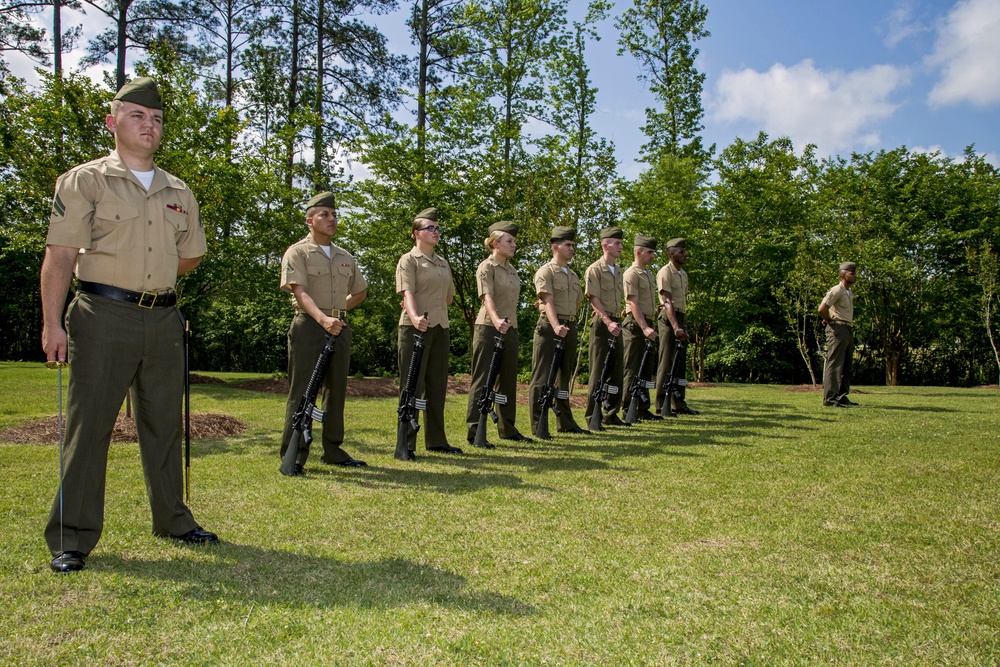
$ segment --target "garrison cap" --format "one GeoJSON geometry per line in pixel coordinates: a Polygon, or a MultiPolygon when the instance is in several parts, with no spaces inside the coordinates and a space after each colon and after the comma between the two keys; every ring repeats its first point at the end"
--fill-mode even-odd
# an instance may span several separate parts
{"type": "Polygon", "coordinates": [[[634,241],[634,247],[642,247],[655,250],[657,246],[657,241],[654,237],[642,234],[637,234],[634,241]]]}
{"type": "Polygon", "coordinates": [[[431,207],[423,210],[418,213],[415,217],[415,219],[425,219],[436,222],[438,221],[438,211],[435,207],[431,207]]]}
{"type": "Polygon", "coordinates": [[[125,101],[137,104],[151,109],[162,110],[162,101],[156,83],[152,78],[147,77],[143,77],[134,80],[124,85],[113,98],[115,100],[125,101]]]}
{"type": "Polygon", "coordinates": [[[686,242],[684,238],[679,238],[670,239],[667,245],[667,249],[676,248],[686,248],[686,242]]]}
{"type": "Polygon", "coordinates": [[[856,262],[846,261],[840,264],[839,270],[844,271],[856,271],[856,262]]]}
{"type": "Polygon", "coordinates": [[[518,225],[510,221],[503,220],[495,223],[489,226],[488,231],[491,235],[494,232],[499,231],[507,233],[512,236],[516,236],[519,229],[518,225]]]}
{"type": "Polygon", "coordinates": [[[307,210],[314,207],[323,207],[336,208],[336,201],[334,193],[327,191],[315,195],[306,202],[306,208],[307,210]]]}
{"type": "Polygon", "coordinates": [[[620,240],[623,239],[623,230],[618,227],[608,227],[600,231],[600,239],[616,239],[620,240]]]}
{"type": "Polygon", "coordinates": [[[576,230],[570,227],[564,226],[555,226],[552,231],[550,239],[551,243],[557,243],[567,241],[575,241],[576,237],[576,230]]]}

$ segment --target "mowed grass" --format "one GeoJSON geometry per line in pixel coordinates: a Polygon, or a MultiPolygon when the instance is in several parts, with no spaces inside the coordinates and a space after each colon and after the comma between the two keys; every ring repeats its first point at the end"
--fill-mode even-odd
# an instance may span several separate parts
{"type": "MultiPolygon", "coordinates": [[[[277,471],[284,397],[240,391],[231,385],[251,375],[215,374],[231,383],[192,386],[193,411],[227,413],[247,422],[250,431],[234,438],[193,443],[191,507],[199,521],[225,541],[216,548],[185,547],[151,536],[148,505],[135,443],[110,447],[106,530],[85,571],[68,576],[51,574],[42,530],[58,484],[58,449],[51,445],[0,445],[2,531],[0,553],[0,662],[14,665],[698,665],[875,665],[992,665],[1000,663],[1000,409],[996,390],[863,387],[858,409],[821,408],[819,394],[784,392],[781,387],[724,385],[689,390],[689,401],[702,415],[517,446],[499,440],[496,451],[475,450],[464,443],[465,396],[448,398],[447,414],[450,440],[467,451],[460,457],[426,453],[419,441],[417,463],[395,462],[395,400],[348,400],[348,450],[370,467],[336,471],[318,462],[318,442],[304,479],[284,478],[277,471]]],[[[37,365],[0,363],[0,429],[56,413],[55,373],[37,365]]],[[[518,425],[527,433],[527,409],[520,408],[518,425]]]]}

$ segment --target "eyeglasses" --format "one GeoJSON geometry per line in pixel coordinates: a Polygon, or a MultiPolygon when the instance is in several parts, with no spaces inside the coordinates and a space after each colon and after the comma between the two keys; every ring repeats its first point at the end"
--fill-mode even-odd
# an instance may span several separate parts
{"type": "Polygon", "coordinates": [[[439,233],[441,229],[437,226],[426,226],[428,227],[423,227],[418,229],[417,231],[428,231],[432,233],[439,233]]]}

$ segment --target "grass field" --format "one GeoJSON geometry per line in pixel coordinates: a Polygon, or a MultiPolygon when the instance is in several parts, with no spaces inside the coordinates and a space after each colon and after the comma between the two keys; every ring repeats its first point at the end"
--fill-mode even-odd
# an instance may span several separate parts
{"type": "MultiPolygon", "coordinates": [[[[784,392],[781,387],[727,385],[689,390],[689,401],[702,415],[485,452],[464,446],[464,396],[450,397],[446,411],[452,443],[464,447],[465,456],[428,455],[419,441],[416,464],[394,461],[395,402],[388,399],[348,400],[348,452],[369,462],[367,469],[331,470],[312,458],[303,479],[281,477],[277,452],[284,398],[234,389],[231,384],[252,375],[216,374],[231,383],[192,386],[193,411],[233,414],[250,426],[235,438],[194,442],[191,504],[197,519],[226,542],[215,548],[188,548],[151,536],[148,505],[135,443],[111,446],[105,532],[85,571],[71,575],[51,574],[42,529],[59,481],[57,446],[0,444],[0,516],[0,663],[15,665],[805,665],[994,665],[1000,663],[1000,400],[996,390],[863,387],[856,409],[822,408],[819,394],[784,392]]],[[[0,429],[55,414],[55,372],[30,364],[0,363],[0,429]]],[[[519,426],[528,433],[526,408],[519,409],[519,426]]]]}

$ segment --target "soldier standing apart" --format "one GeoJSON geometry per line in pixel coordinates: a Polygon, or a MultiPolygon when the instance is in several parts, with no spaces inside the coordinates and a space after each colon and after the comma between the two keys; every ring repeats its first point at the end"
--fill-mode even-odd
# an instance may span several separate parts
{"type": "MultiPolygon", "coordinates": [[[[335,349],[325,373],[320,397],[325,416],[322,429],[323,454],[320,460],[329,465],[352,467],[365,466],[365,462],[354,459],[341,448],[344,436],[344,409],[352,336],[351,328],[345,321],[346,313],[366,299],[367,284],[352,255],[331,242],[337,230],[336,200],[332,192],[323,192],[312,197],[306,204],[305,219],[309,234],[286,250],[282,260],[281,289],[291,293],[295,313],[288,332],[288,370],[289,390],[280,453],[283,457],[293,434],[293,417],[305,392],[328,333],[337,337],[335,349]]],[[[302,475],[310,451],[304,441],[298,451],[293,474],[302,475]]]]}
{"type": "MultiPolygon", "coordinates": [[[[647,267],[652,263],[657,245],[656,238],[637,233],[634,243],[634,263],[625,271],[623,280],[627,314],[623,322],[625,354],[624,386],[627,390],[633,379],[639,372],[646,341],[656,342],[657,333],[654,327],[656,308],[656,290],[654,277],[647,267]]],[[[639,419],[654,420],[662,419],[661,415],[652,413],[647,406],[645,410],[638,414],[639,419]]]]}
{"type": "Polygon", "coordinates": [[[827,353],[824,371],[824,405],[831,407],[844,407],[858,404],[849,400],[854,346],[853,318],[854,314],[853,296],[850,290],[857,280],[855,262],[843,262],[839,268],[839,283],[827,292],[818,309],[826,328],[827,353]]]}
{"type": "MultiPolygon", "coordinates": [[[[413,249],[400,257],[396,270],[396,289],[404,301],[398,329],[398,355],[400,374],[400,391],[403,391],[414,348],[414,334],[421,333],[424,339],[424,348],[418,373],[415,395],[427,401],[423,431],[426,450],[456,454],[462,453],[462,449],[448,445],[444,424],[444,410],[447,391],[450,349],[448,307],[454,299],[455,289],[448,263],[434,252],[441,236],[437,208],[429,208],[418,213],[411,226],[411,237],[416,245],[413,249]]],[[[407,453],[400,460],[415,460],[416,434],[411,433],[407,445],[407,453]]]]}
{"type": "Polygon", "coordinates": [[[515,424],[516,414],[516,390],[518,363],[517,309],[521,282],[516,270],[509,263],[516,250],[517,225],[509,221],[500,221],[490,226],[484,244],[490,255],[477,267],[476,276],[478,293],[482,302],[475,324],[472,351],[472,373],[467,412],[467,439],[470,444],[474,442],[480,414],[477,402],[487,379],[497,336],[504,336],[504,346],[495,388],[509,399],[506,404],[498,406],[498,432],[502,439],[523,442],[532,440],[519,432],[515,424]]]}
{"type": "MultiPolygon", "coordinates": [[[[583,294],[578,276],[567,266],[575,253],[576,230],[569,227],[555,226],[550,239],[554,259],[537,270],[533,279],[540,309],[540,316],[534,331],[531,380],[529,387],[529,398],[532,432],[537,436],[537,429],[542,410],[538,402],[548,377],[557,339],[562,338],[565,342],[563,357],[556,379],[558,389],[568,391],[570,377],[574,368],[577,344],[576,312],[582,302],[583,294]]],[[[558,418],[558,431],[569,433],[589,433],[577,425],[573,417],[568,399],[556,399],[556,405],[560,411],[558,418]]]]}
{"type": "Polygon", "coordinates": [[[176,307],[176,277],[197,267],[207,247],[197,202],[185,183],[155,166],[153,158],[163,136],[162,102],[154,80],[142,77],[122,87],[112,100],[105,127],[116,137],[112,154],[73,168],[58,178],[40,280],[44,317],[42,342],[48,361],[71,361],[61,503],[57,494],[45,531],[54,572],[80,571],[103,531],[107,458],[112,430],[127,391],[132,390],[140,453],[151,510],[153,534],[189,543],[218,543],[218,536],[199,527],[183,500],[181,408],[184,384],[184,319],[176,307]],[[73,272],[78,278],[78,291],[66,313],[64,330],[62,313],[73,272]]]}
{"type": "MultiPolygon", "coordinates": [[[[622,251],[623,229],[609,226],[600,232],[602,257],[590,265],[585,272],[585,293],[592,306],[593,314],[589,342],[589,363],[591,388],[600,380],[611,339],[621,336],[621,312],[624,295],[621,269],[615,265],[622,251]]],[[[585,415],[588,424],[595,410],[601,410],[603,425],[622,426],[626,424],[617,415],[624,391],[623,380],[623,347],[619,341],[616,345],[612,358],[612,367],[610,384],[619,387],[619,393],[607,396],[611,407],[607,411],[601,406],[596,406],[591,391],[585,415]]]]}
{"type": "Polygon", "coordinates": [[[678,342],[685,343],[678,358],[677,371],[679,378],[683,379],[686,365],[686,347],[689,337],[686,327],[685,307],[688,290],[688,276],[682,267],[687,262],[686,241],[682,238],[674,238],[668,244],[669,262],[661,268],[657,275],[657,283],[662,307],[658,321],[659,334],[661,339],[656,382],[656,410],[659,415],[665,400],[670,400],[669,411],[670,417],[678,414],[697,415],[698,411],[689,408],[685,402],[685,387],[680,387],[676,393],[668,399],[665,395],[664,388],[671,370],[678,342]]]}

